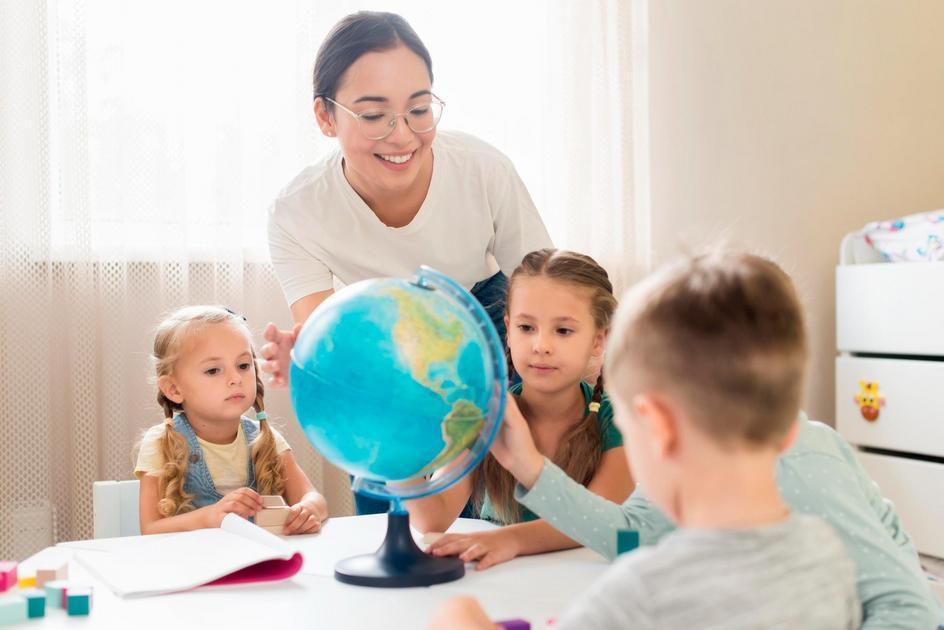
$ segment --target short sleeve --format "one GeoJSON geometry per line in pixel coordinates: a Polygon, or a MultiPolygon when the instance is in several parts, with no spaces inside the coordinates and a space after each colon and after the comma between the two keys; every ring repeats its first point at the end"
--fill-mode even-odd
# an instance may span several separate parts
{"type": "Polygon", "coordinates": [[[276,208],[278,201],[276,201],[269,213],[268,230],[268,240],[270,256],[273,267],[287,301],[290,306],[300,299],[312,294],[333,289],[333,274],[326,264],[305,248],[282,224],[276,208]]]}
{"type": "Polygon", "coordinates": [[[504,156],[494,164],[493,180],[490,184],[490,189],[494,189],[494,195],[490,193],[490,198],[495,234],[491,251],[504,275],[510,276],[526,254],[539,249],[554,247],[545,226],[523,182],[511,162],[504,156]]]}
{"type": "Polygon", "coordinates": [[[164,424],[154,426],[147,430],[141,440],[133,473],[138,480],[150,473],[158,473],[163,465],[164,461],[160,451],[160,439],[164,430],[164,424]]]}
{"type": "Polygon", "coordinates": [[[613,414],[612,407],[608,399],[604,396],[597,418],[600,427],[602,448],[604,452],[613,448],[622,447],[624,443],[621,433],[615,425],[613,421],[613,414]]]}
{"type": "Polygon", "coordinates": [[[276,452],[279,454],[287,450],[291,450],[291,446],[289,444],[285,439],[280,432],[273,427],[272,430],[274,437],[276,448],[276,452]]]}

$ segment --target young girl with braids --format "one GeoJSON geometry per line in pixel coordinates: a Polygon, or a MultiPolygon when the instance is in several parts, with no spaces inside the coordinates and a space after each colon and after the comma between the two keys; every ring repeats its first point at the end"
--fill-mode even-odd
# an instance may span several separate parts
{"type": "Polygon", "coordinates": [[[165,414],[165,422],[149,429],[143,437],[134,472],[140,480],[140,530],[145,534],[218,527],[227,512],[250,518],[263,508],[260,495],[282,495],[292,509],[283,526],[282,534],[304,534],[317,532],[328,515],[325,499],[317,492],[295,460],[288,444],[267,420],[264,408],[264,388],[258,373],[256,357],[246,319],[222,307],[196,306],[179,309],[158,325],[154,346],[158,390],[157,399],[165,414]],[[256,421],[242,414],[254,407],[256,421]]]}
{"type": "MultiPolygon", "coordinates": [[[[593,387],[582,379],[592,358],[601,356],[616,303],[607,272],[588,256],[568,251],[542,249],[526,255],[509,280],[505,317],[509,366],[522,380],[510,388],[541,453],[591,491],[612,501],[623,501],[634,488],[622,449],[623,440],[612,421],[612,410],[603,389],[602,373],[593,387]]],[[[444,531],[456,518],[470,497],[481,517],[506,526],[500,529],[470,534],[445,535],[431,545],[430,552],[437,555],[457,555],[465,561],[476,561],[479,571],[514,557],[580,546],[514,500],[515,479],[489,454],[472,474],[440,494],[407,503],[413,525],[421,531],[444,531]]]]}

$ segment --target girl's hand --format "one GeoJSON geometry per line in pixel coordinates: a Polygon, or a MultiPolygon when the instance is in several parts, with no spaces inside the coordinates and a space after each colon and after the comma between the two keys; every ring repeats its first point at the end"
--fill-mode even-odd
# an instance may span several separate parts
{"type": "Polygon", "coordinates": [[[505,528],[497,530],[467,534],[445,534],[428,547],[428,552],[435,556],[457,556],[465,562],[477,561],[476,570],[484,570],[490,567],[512,559],[520,554],[520,546],[515,535],[505,528]]]}
{"type": "Polygon", "coordinates": [[[327,511],[324,501],[317,501],[309,499],[304,499],[292,506],[283,526],[283,535],[304,534],[310,534],[318,532],[324,522],[328,518],[327,511]]]}
{"type": "Polygon", "coordinates": [[[212,506],[208,506],[209,527],[219,527],[226,514],[233,513],[247,519],[263,509],[263,504],[260,495],[248,487],[244,487],[229,493],[212,506]]]}
{"type": "Polygon", "coordinates": [[[266,327],[263,334],[268,343],[264,344],[260,350],[260,355],[266,360],[262,362],[262,370],[271,374],[270,385],[276,388],[283,388],[287,386],[290,360],[290,352],[293,347],[298,334],[301,328],[301,324],[296,324],[292,330],[279,330],[274,323],[269,323],[266,327]]]}
{"type": "Polygon", "coordinates": [[[506,400],[506,406],[502,425],[494,441],[490,447],[490,451],[497,461],[513,475],[521,485],[527,489],[531,488],[539,476],[543,468],[544,458],[538,450],[531,434],[530,427],[518,408],[516,398],[509,393],[506,400]]]}

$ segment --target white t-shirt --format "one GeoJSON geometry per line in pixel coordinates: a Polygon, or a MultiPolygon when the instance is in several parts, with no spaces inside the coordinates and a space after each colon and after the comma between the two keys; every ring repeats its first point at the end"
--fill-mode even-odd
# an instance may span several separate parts
{"type": "Polygon", "coordinates": [[[509,275],[529,251],[552,246],[551,240],[524,185],[509,159],[495,148],[465,133],[439,131],[433,142],[433,172],[427,196],[412,222],[398,229],[384,225],[350,185],[342,172],[342,157],[339,150],[304,170],[281,192],[270,209],[268,228],[269,249],[274,267],[289,305],[310,294],[376,277],[409,277],[423,263],[448,275],[467,288],[501,270],[509,275]]]}

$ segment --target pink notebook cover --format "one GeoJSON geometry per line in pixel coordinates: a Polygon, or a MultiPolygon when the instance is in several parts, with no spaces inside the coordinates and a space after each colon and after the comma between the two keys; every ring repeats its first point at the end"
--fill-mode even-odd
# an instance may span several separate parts
{"type": "Polygon", "coordinates": [[[264,561],[244,568],[207,583],[203,586],[242,584],[256,582],[278,581],[290,578],[299,572],[303,563],[303,556],[299,553],[295,553],[292,557],[286,560],[276,559],[264,561]]]}

